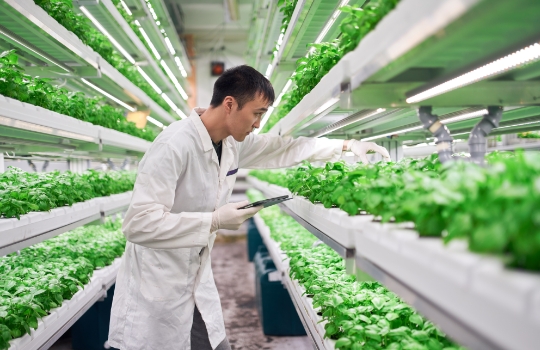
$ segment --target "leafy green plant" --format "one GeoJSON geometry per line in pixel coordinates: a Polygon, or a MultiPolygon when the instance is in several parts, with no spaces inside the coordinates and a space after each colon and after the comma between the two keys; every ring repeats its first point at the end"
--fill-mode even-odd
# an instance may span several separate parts
{"type": "Polygon", "coordinates": [[[522,132],[517,134],[518,139],[519,138],[528,139],[539,139],[540,137],[540,133],[532,131],[528,132],[522,132]]]}
{"type": "MultiPolygon", "coordinates": [[[[336,340],[335,347],[342,350],[377,349],[406,349],[445,350],[458,349],[435,325],[425,319],[391,292],[376,282],[357,282],[353,277],[346,274],[343,259],[326,245],[312,246],[317,239],[290,217],[281,213],[278,207],[273,206],[262,210],[258,213],[270,229],[271,235],[288,257],[291,278],[296,279],[306,290],[306,294],[312,298],[314,307],[325,321],[325,337],[336,340]]],[[[263,199],[262,193],[249,189],[248,196],[251,201],[263,199]]]]}
{"type": "Polygon", "coordinates": [[[37,329],[39,319],[49,314],[51,310],[60,306],[64,300],[68,300],[89,282],[94,270],[111,264],[113,260],[123,254],[126,241],[121,231],[121,223],[118,219],[115,223],[109,220],[104,225],[96,226],[91,225],[79,228],[46,241],[21,250],[19,254],[15,253],[0,258],[0,292],[2,296],[0,300],[0,350],[9,349],[9,341],[30,333],[32,329],[37,329]]]}
{"type": "MultiPolygon", "coordinates": [[[[286,174],[282,171],[264,175],[260,178],[281,185],[286,182],[290,191],[307,198],[314,203],[321,203],[327,207],[339,207],[350,215],[357,215],[364,211],[379,216],[382,221],[406,222],[411,221],[415,223],[416,229],[422,236],[443,236],[446,243],[454,239],[467,239],[471,251],[500,255],[511,267],[540,271],[540,154],[531,152],[516,152],[515,154],[493,153],[488,156],[489,167],[480,167],[474,164],[461,161],[439,164],[436,155],[420,160],[407,158],[397,163],[358,164],[348,165],[342,162],[328,163],[322,168],[305,164],[286,174]]],[[[252,176],[261,176],[257,171],[252,176]]]]}
{"type": "Polygon", "coordinates": [[[48,211],[56,207],[67,206],[90,199],[129,191],[133,189],[136,173],[125,171],[98,172],[94,170],[88,170],[81,174],[69,172],[61,173],[57,171],[44,173],[29,173],[14,167],[8,167],[7,171],[0,174],[0,216],[6,218],[20,218],[20,216],[32,211],[48,211]]]}
{"type": "Polygon", "coordinates": [[[349,6],[342,7],[341,11],[350,14],[340,23],[340,37],[332,42],[325,42],[318,44],[310,44],[311,49],[306,57],[297,60],[296,69],[292,77],[293,87],[288,93],[284,95],[279,106],[269,119],[261,131],[267,133],[275,124],[289,113],[320,81],[339,61],[344,55],[355,49],[363,38],[374,29],[381,19],[395,7],[399,0],[371,0],[361,8],[349,6]]]}
{"type": "Polygon", "coordinates": [[[72,1],[68,0],[34,0],[34,2],[44,10],[59,23],[68,30],[74,33],[82,42],[90,47],[129,80],[138,87],[163,108],[170,112],[171,108],[165,101],[144,79],[137,70],[135,66],[126,61],[120,54],[115,51],[113,46],[109,39],[91,26],[88,20],[82,15],[75,12],[72,1]]]}
{"type": "Polygon", "coordinates": [[[69,92],[65,89],[52,85],[48,79],[34,78],[25,74],[23,70],[18,64],[18,57],[13,49],[0,54],[0,94],[23,102],[28,103],[87,122],[109,128],[151,141],[156,137],[155,132],[149,129],[138,129],[134,123],[127,120],[120,109],[104,104],[102,98],[88,98],[81,92],[69,92]]]}

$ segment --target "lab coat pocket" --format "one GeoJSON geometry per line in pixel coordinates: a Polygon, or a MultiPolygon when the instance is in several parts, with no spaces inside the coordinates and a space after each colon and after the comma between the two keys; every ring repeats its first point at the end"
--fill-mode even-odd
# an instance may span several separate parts
{"type": "Polygon", "coordinates": [[[190,248],[185,248],[160,250],[147,248],[143,252],[142,261],[140,290],[145,299],[152,301],[164,301],[176,299],[180,297],[186,292],[187,288],[189,266],[190,248]]]}

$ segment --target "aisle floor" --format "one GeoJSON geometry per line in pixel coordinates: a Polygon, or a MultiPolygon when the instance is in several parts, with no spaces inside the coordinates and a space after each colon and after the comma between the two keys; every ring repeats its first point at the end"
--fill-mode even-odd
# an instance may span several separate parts
{"type": "Polygon", "coordinates": [[[259,320],[255,298],[254,265],[247,260],[246,243],[245,236],[230,236],[226,238],[222,236],[217,239],[212,252],[212,264],[215,281],[220,295],[227,334],[232,350],[314,350],[310,339],[306,336],[288,337],[265,336],[262,331],[261,325],[259,320]]]}

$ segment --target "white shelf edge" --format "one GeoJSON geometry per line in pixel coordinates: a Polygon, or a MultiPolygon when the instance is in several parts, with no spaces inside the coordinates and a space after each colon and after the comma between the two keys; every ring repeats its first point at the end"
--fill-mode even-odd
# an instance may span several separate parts
{"type": "Polygon", "coordinates": [[[164,121],[171,123],[176,120],[137,86],[131,82],[97,53],[87,46],[73,33],[68,30],[60,24],[40,7],[31,0],[5,0],[8,4],[64,46],[83,59],[92,66],[102,72],[117,84],[128,91],[149,107],[158,116],[164,121]]]}
{"type": "Polygon", "coordinates": [[[5,219],[0,219],[0,257],[53,237],[88,223],[99,219],[107,215],[126,209],[131,199],[132,190],[128,192],[104,197],[95,198],[84,202],[76,203],[69,207],[67,206],[53,209],[48,212],[31,212],[21,216],[20,220],[15,218],[5,219]]]}
{"type": "Polygon", "coordinates": [[[95,270],[89,284],[85,285],[83,289],[78,292],[69,300],[64,300],[63,304],[58,308],[51,310],[51,314],[39,320],[37,329],[31,331],[30,335],[27,334],[19,338],[10,341],[10,350],[31,350],[46,349],[53,345],[55,341],[77,321],[93,304],[107,295],[107,290],[114,284],[121,261],[121,257],[114,259],[111,265],[101,269],[95,270]]]}
{"type": "MultiPolygon", "coordinates": [[[[288,207],[302,212],[296,214],[337,240],[342,238],[342,231],[347,231],[355,241],[357,266],[371,271],[374,277],[410,304],[436,323],[453,338],[472,349],[497,349],[534,350],[540,342],[540,285],[540,274],[522,272],[505,268],[499,259],[469,252],[463,242],[454,242],[446,247],[440,238],[420,238],[411,227],[412,223],[394,224],[383,224],[369,220],[362,221],[362,216],[348,217],[341,221],[342,229],[336,223],[334,209],[326,209],[321,205],[314,205],[304,199],[311,207],[302,211],[289,202],[288,207]],[[329,217],[326,227],[316,226],[329,217]],[[356,226],[355,230],[349,229],[356,226]]],[[[249,182],[264,192],[271,186],[259,180],[247,178],[249,182]]]]}
{"type": "Polygon", "coordinates": [[[69,139],[81,140],[89,143],[100,144],[100,140],[103,144],[139,152],[146,152],[152,143],[145,140],[134,136],[87,122],[65,115],[0,95],[0,126],[4,126],[16,128],[69,139]]]}
{"type": "Polygon", "coordinates": [[[324,328],[324,322],[319,323],[322,319],[313,308],[313,306],[308,297],[304,295],[305,289],[295,280],[293,281],[289,276],[289,268],[286,254],[281,251],[276,243],[270,236],[270,230],[258,213],[254,218],[255,223],[260,234],[278,271],[281,272],[282,284],[284,284],[289,294],[306,332],[313,342],[316,348],[320,350],[327,349],[331,350],[335,349],[333,340],[324,338],[325,331],[324,328]]]}

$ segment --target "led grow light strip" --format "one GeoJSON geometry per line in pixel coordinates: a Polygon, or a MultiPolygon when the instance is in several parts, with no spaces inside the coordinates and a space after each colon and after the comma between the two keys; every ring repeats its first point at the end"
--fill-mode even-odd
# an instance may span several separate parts
{"type": "Polygon", "coordinates": [[[487,109],[483,109],[478,111],[467,113],[453,117],[443,120],[439,121],[443,124],[448,124],[474,118],[489,114],[487,109]]]}
{"type": "Polygon", "coordinates": [[[169,50],[172,55],[175,55],[176,53],[176,52],[169,38],[170,37],[165,37],[164,39],[167,47],[168,47],[169,50]]]}
{"type": "Polygon", "coordinates": [[[172,109],[181,117],[181,119],[187,118],[187,117],[174,103],[165,93],[162,93],[161,96],[171,108],[172,109]]]}
{"type": "Polygon", "coordinates": [[[40,53],[28,46],[23,43],[7,33],[1,30],[0,29],[0,34],[4,35],[5,36],[11,40],[17,43],[27,49],[33,52],[44,59],[62,69],[67,72],[70,72],[70,70],[66,68],[61,64],[50,58],[40,53]]]}
{"type": "Polygon", "coordinates": [[[263,118],[258,129],[253,132],[256,134],[258,134],[262,129],[267,122],[270,116],[274,110],[275,108],[272,106],[269,107],[269,108],[263,117],[263,118]]]}
{"type": "Polygon", "coordinates": [[[180,71],[182,76],[185,78],[187,77],[187,73],[179,57],[177,56],[175,56],[175,62],[177,65],[180,71]]]}
{"type": "Polygon", "coordinates": [[[322,113],[329,108],[330,108],[336,104],[340,99],[337,97],[333,97],[335,98],[332,98],[327,101],[322,105],[313,113],[315,116],[320,114],[322,113]]]}
{"type": "Polygon", "coordinates": [[[127,5],[123,0],[120,0],[120,3],[124,9],[128,14],[128,15],[132,16],[132,12],[131,11],[127,5]]]}
{"type": "Polygon", "coordinates": [[[136,111],[136,109],[105,91],[95,85],[91,83],[87,80],[83,78],[80,80],[84,82],[84,83],[105,96],[121,105],[128,110],[132,112],[136,111]]]}
{"type": "Polygon", "coordinates": [[[423,128],[424,127],[420,125],[420,126],[413,127],[396,131],[391,132],[375,136],[373,136],[361,139],[361,141],[369,141],[378,139],[393,135],[406,133],[412,131],[418,130],[423,128]]]}
{"type": "Polygon", "coordinates": [[[137,66],[137,69],[139,72],[151,86],[157,93],[161,95],[162,93],[162,91],[152,79],[143,71],[141,67],[137,66]]]}
{"type": "Polygon", "coordinates": [[[275,108],[276,106],[277,108],[279,104],[284,95],[288,90],[292,84],[292,80],[290,78],[285,85],[281,92],[278,96],[274,102],[272,106],[275,108]]]}
{"type": "Polygon", "coordinates": [[[350,0],[342,0],[338,7],[338,9],[334,11],[333,15],[331,17],[323,28],[319,35],[315,41],[317,44],[321,42],[327,34],[339,15],[341,14],[341,12],[340,8],[347,5],[349,1],[350,0]]]}
{"type": "Polygon", "coordinates": [[[473,83],[487,78],[536,60],[540,59],[540,45],[536,43],[511,54],[458,77],[408,98],[407,97],[406,103],[416,103],[444,93],[473,83]]]}
{"type": "Polygon", "coordinates": [[[86,8],[85,6],[79,6],[80,10],[87,16],[98,29],[100,31],[108,38],[111,42],[122,54],[130,63],[135,64],[135,60],[115,39],[101,24],[86,8]]]}
{"type": "Polygon", "coordinates": [[[181,95],[184,100],[188,100],[188,95],[182,87],[177,79],[164,60],[160,60],[162,61],[160,63],[175,86],[178,91],[181,95]]]}
{"type": "Polygon", "coordinates": [[[381,113],[386,111],[386,109],[384,108],[378,108],[378,109],[361,117],[358,119],[353,119],[348,123],[342,124],[324,131],[318,135],[316,135],[316,137],[320,137],[339,129],[343,128],[349,125],[365,119],[381,113]]]}
{"type": "Polygon", "coordinates": [[[142,26],[138,20],[135,20],[134,22],[139,28],[139,30],[141,34],[150,48],[156,59],[160,60],[161,58],[160,54],[159,53],[147,34],[142,26]]]}
{"type": "Polygon", "coordinates": [[[163,128],[164,126],[164,124],[162,123],[150,116],[147,116],[146,118],[148,122],[150,122],[155,125],[159,127],[159,128],[163,128]]]}

